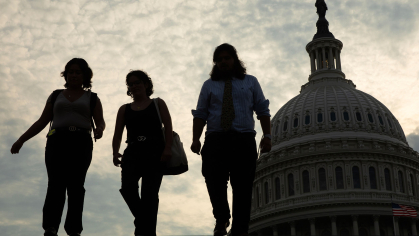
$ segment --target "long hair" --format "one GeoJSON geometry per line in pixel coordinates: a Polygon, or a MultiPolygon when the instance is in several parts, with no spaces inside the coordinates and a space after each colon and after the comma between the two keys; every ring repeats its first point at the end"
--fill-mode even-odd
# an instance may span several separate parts
{"type": "Polygon", "coordinates": [[[79,66],[82,72],[83,76],[83,82],[82,86],[84,90],[90,90],[92,87],[92,82],[93,72],[86,61],[84,59],[80,58],[73,58],[66,64],[65,69],[65,70],[61,72],[61,77],[65,77],[64,78],[66,82],[63,87],[67,88],[68,87],[67,80],[67,75],[70,68],[73,64],[75,64],[79,66]]]}
{"type": "MultiPolygon", "coordinates": [[[[139,70],[132,70],[127,74],[126,79],[126,84],[128,87],[128,81],[129,77],[134,76],[135,76],[146,85],[147,85],[146,92],[146,94],[149,98],[154,92],[153,87],[153,83],[151,78],[150,78],[146,72],[139,70]]],[[[129,88],[127,88],[127,95],[132,97],[133,99],[133,96],[129,88]]]]}
{"type": "Polygon", "coordinates": [[[209,75],[210,75],[211,79],[216,81],[222,79],[224,74],[219,69],[216,64],[216,61],[218,57],[221,52],[226,52],[231,56],[233,57],[234,61],[232,76],[233,76],[239,79],[244,79],[244,78],[246,74],[246,69],[243,62],[238,58],[238,55],[236,49],[232,45],[226,43],[219,45],[215,50],[213,56],[213,66],[211,71],[209,75]]]}

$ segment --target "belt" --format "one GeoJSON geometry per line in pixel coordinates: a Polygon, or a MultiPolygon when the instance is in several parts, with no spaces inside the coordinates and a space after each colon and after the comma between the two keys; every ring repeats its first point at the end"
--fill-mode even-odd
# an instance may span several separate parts
{"type": "Polygon", "coordinates": [[[164,140],[160,138],[162,137],[150,136],[138,136],[136,137],[128,137],[126,141],[127,144],[130,145],[138,142],[140,143],[148,141],[162,141],[164,140]]]}
{"type": "Polygon", "coordinates": [[[61,127],[53,129],[48,132],[47,137],[48,137],[58,132],[59,133],[71,133],[75,132],[89,134],[89,135],[91,134],[91,130],[89,129],[80,128],[75,126],[70,126],[68,127],[61,127]]]}

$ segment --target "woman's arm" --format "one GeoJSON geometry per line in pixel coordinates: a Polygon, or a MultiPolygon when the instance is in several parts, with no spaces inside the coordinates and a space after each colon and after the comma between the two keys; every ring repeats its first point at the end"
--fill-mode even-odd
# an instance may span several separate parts
{"type": "Polygon", "coordinates": [[[18,153],[22,146],[24,142],[25,142],[33,137],[43,130],[48,124],[51,121],[52,117],[52,106],[50,102],[47,102],[42,113],[41,117],[23,134],[13,145],[11,149],[11,153],[14,154],[18,153]]]}
{"type": "Polygon", "coordinates": [[[162,155],[161,160],[162,161],[167,161],[171,158],[172,152],[171,154],[171,150],[173,139],[173,131],[171,118],[170,113],[166,104],[163,99],[158,99],[158,104],[162,122],[165,128],[165,148],[162,155]]]}
{"type": "Polygon", "coordinates": [[[96,129],[94,131],[94,136],[96,139],[100,139],[102,137],[103,133],[104,130],[106,126],[103,116],[103,110],[102,105],[100,99],[97,99],[97,102],[93,112],[93,118],[96,125],[96,129]]]}
{"type": "Polygon", "coordinates": [[[126,105],[123,105],[119,108],[116,120],[115,129],[113,138],[112,142],[113,154],[113,162],[115,166],[119,167],[119,164],[123,164],[122,160],[119,160],[120,156],[121,158],[122,156],[119,152],[120,147],[123,133],[125,124],[124,120],[125,108],[126,105]]]}

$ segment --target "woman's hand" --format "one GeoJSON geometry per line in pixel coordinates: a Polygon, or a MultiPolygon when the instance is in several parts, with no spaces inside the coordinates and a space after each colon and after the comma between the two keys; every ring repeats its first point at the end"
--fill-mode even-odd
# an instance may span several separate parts
{"type": "Polygon", "coordinates": [[[199,155],[200,155],[201,147],[201,142],[199,140],[195,140],[195,142],[194,140],[191,146],[191,151],[199,155]]]}
{"type": "Polygon", "coordinates": [[[172,156],[172,153],[171,148],[165,148],[162,154],[161,159],[160,161],[162,162],[166,162],[170,160],[172,156]]]}
{"type": "Polygon", "coordinates": [[[123,157],[124,156],[119,153],[115,153],[117,154],[113,154],[113,162],[116,167],[120,167],[120,164],[124,164],[123,163],[122,159],[123,157]],[[121,160],[119,159],[120,157],[121,159],[121,160]]]}
{"type": "Polygon", "coordinates": [[[94,138],[96,139],[100,139],[102,137],[103,133],[103,128],[101,127],[97,127],[94,131],[94,138]]]}
{"type": "Polygon", "coordinates": [[[16,154],[19,153],[20,150],[23,144],[23,142],[18,139],[12,146],[11,151],[12,154],[16,154]]]}

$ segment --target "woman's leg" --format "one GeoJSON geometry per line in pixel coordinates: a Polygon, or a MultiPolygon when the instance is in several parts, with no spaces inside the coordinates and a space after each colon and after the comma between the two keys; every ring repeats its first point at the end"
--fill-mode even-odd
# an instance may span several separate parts
{"type": "Polygon", "coordinates": [[[161,173],[154,172],[156,173],[151,173],[146,175],[142,177],[141,192],[141,196],[144,207],[141,213],[143,216],[144,214],[145,224],[147,227],[145,231],[145,235],[155,236],[156,234],[157,218],[159,201],[159,197],[158,195],[162,180],[163,176],[161,173]]]}
{"type": "MultiPolygon", "coordinates": [[[[84,202],[85,190],[84,186],[86,175],[92,159],[92,152],[93,146],[91,137],[83,135],[84,136],[73,137],[73,140],[79,140],[72,146],[70,145],[67,149],[71,148],[73,150],[67,150],[70,155],[66,158],[66,172],[65,170],[68,201],[68,207],[66,221],[64,227],[67,234],[77,233],[81,233],[83,229],[82,222],[82,218],[84,202]]],[[[70,139],[67,143],[71,143],[70,139]]]]}
{"type": "Polygon", "coordinates": [[[126,163],[122,164],[121,179],[122,185],[120,191],[121,194],[128,206],[135,219],[134,221],[135,229],[135,235],[139,235],[144,234],[144,220],[141,213],[142,211],[142,202],[140,198],[138,188],[139,190],[138,182],[141,176],[141,174],[136,165],[126,161],[126,163]]]}
{"type": "Polygon", "coordinates": [[[42,225],[44,230],[52,228],[56,231],[58,231],[65,202],[66,198],[66,186],[65,175],[62,169],[63,164],[61,156],[62,153],[56,145],[57,141],[56,137],[49,137],[47,143],[45,154],[45,161],[48,177],[48,187],[45,201],[43,209],[43,221],[42,225]]]}

